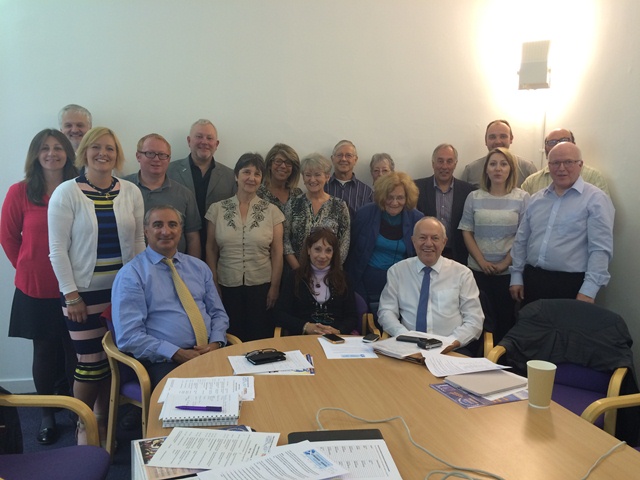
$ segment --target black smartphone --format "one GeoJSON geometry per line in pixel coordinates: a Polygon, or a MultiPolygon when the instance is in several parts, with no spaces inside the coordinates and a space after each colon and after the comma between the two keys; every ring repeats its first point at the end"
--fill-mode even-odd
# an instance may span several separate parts
{"type": "Polygon", "coordinates": [[[370,333],[364,336],[362,341],[366,343],[370,343],[375,342],[380,338],[379,335],[378,335],[374,333],[370,333]]]}
{"type": "Polygon", "coordinates": [[[396,337],[396,340],[401,342],[416,343],[416,344],[421,340],[425,338],[421,337],[405,335],[400,335],[396,337]]]}
{"type": "Polygon", "coordinates": [[[335,344],[344,343],[345,341],[344,339],[339,336],[335,334],[325,334],[321,336],[330,342],[335,344]]]}
{"type": "Polygon", "coordinates": [[[419,348],[426,349],[430,349],[437,348],[443,345],[440,340],[414,336],[404,335],[400,335],[396,337],[397,341],[413,343],[416,343],[419,348]]]}

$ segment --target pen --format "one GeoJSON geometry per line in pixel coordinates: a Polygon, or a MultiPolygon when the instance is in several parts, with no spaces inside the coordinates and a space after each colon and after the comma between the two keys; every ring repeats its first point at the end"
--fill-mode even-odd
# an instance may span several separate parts
{"type": "Polygon", "coordinates": [[[222,412],[222,407],[220,406],[194,406],[184,405],[180,405],[175,407],[175,408],[183,410],[205,411],[220,412],[222,412]]]}

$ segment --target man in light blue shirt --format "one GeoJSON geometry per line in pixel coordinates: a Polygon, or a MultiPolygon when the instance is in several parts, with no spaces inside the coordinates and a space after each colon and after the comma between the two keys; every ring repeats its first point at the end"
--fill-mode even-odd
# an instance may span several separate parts
{"type": "Polygon", "coordinates": [[[153,388],[168,373],[180,364],[205,353],[225,346],[229,320],[218,294],[211,272],[207,265],[197,258],[178,252],[177,247],[182,234],[182,218],[180,212],[170,206],[165,205],[150,208],[145,215],[144,229],[148,244],[147,249],[138,255],[118,272],[112,288],[112,315],[118,348],[124,352],[130,353],[144,364],[150,376],[153,388]],[[178,296],[169,265],[162,262],[164,258],[172,259],[179,276],[188,288],[204,321],[209,343],[201,346],[196,345],[196,336],[190,320],[178,296]]]}
{"type": "Polygon", "coordinates": [[[533,196],[519,228],[511,251],[512,259],[510,292],[513,298],[525,304],[541,298],[572,298],[593,303],[599,289],[607,284],[610,278],[608,268],[613,252],[613,227],[615,211],[610,199],[602,190],[584,181],[580,175],[583,163],[581,152],[574,143],[564,142],[557,145],[549,152],[548,164],[552,180],[551,185],[533,196]]]}

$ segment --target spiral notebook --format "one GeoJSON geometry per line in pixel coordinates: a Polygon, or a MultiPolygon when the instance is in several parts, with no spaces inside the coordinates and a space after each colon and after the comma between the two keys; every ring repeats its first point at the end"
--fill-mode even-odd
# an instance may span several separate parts
{"type": "Polygon", "coordinates": [[[169,394],[164,403],[160,415],[164,427],[196,427],[237,425],[239,420],[239,415],[241,403],[237,392],[221,395],[169,394]],[[197,407],[210,406],[222,407],[220,412],[213,411],[188,410],[178,409],[177,406],[197,407]]]}

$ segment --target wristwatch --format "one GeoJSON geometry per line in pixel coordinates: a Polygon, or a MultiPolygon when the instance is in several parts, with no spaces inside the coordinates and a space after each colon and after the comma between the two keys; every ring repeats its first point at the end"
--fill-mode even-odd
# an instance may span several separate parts
{"type": "Polygon", "coordinates": [[[221,341],[217,341],[216,343],[218,343],[219,347],[220,348],[224,348],[226,344],[225,343],[221,341]]]}

